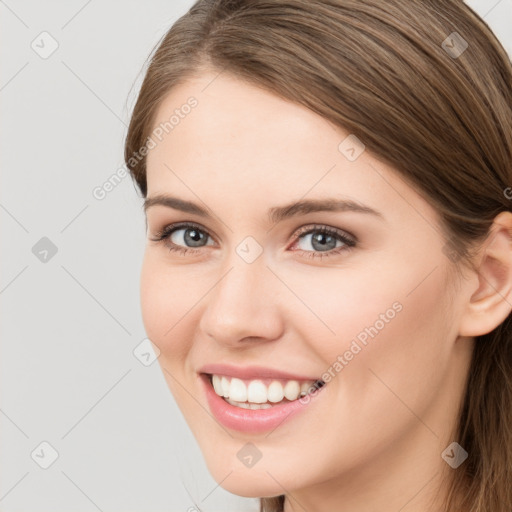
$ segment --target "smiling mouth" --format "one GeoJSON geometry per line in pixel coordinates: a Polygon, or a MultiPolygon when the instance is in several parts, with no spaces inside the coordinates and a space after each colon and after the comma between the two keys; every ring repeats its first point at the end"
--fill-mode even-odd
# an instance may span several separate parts
{"type": "Polygon", "coordinates": [[[321,380],[316,380],[302,381],[291,379],[256,379],[244,380],[225,375],[213,374],[204,374],[207,378],[215,393],[226,402],[233,406],[246,409],[267,409],[299,400],[305,396],[314,392],[324,386],[325,382],[321,380]]]}

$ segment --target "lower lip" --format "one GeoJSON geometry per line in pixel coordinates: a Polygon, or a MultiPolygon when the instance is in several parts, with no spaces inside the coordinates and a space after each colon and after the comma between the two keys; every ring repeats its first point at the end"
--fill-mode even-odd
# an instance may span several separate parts
{"type": "Polygon", "coordinates": [[[216,394],[210,382],[209,376],[201,373],[200,377],[204,385],[209,406],[212,413],[219,422],[226,427],[235,430],[244,432],[257,433],[265,432],[273,430],[288,420],[300,411],[305,410],[311,402],[317,398],[319,393],[325,386],[318,388],[310,398],[303,403],[299,399],[288,402],[284,402],[266,409],[246,409],[234,406],[225,401],[223,398],[216,394]]]}

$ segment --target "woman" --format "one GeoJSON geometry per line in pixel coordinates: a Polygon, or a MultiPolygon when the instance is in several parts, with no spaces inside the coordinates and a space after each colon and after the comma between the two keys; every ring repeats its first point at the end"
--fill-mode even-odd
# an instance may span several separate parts
{"type": "Polygon", "coordinates": [[[512,505],[512,69],[509,57],[487,25],[463,1],[433,0],[199,0],[166,34],[153,55],[133,112],[125,147],[125,161],[144,198],[148,237],[141,277],[141,306],[146,333],[160,351],[159,361],[170,388],[203,453],[212,476],[225,489],[237,495],[261,498],[261,511],[421,511],[510,512],[512,505]]]}

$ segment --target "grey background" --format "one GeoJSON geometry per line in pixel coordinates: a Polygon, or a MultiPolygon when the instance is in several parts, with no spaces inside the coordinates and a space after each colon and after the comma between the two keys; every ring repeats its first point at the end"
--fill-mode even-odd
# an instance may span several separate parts
{"type": "MultiPolygon", "coordinates": [[[[258,511],[258,500],[234,496],[219,487],[209,474],[196,443],[172,397],[157,362],[146,367],[132,352],[145,337],[139,306],[139,274],[145,244],[144,219],[139,198],[130,177],[126,177],[100,201],[92,193],[123,166],[122,145],[128,120],[142,77],[141,72],[149,52],[174,21],[188,10],[194,1],[158,0],[143,3],[134,1],[0,1],[2,71],[0,78],[2,161],[2,185],[0,189],[0,220],[2,228],[1,307],[0,512],[178,511],[192,512],[195,500],[204,511],[258,511]],[[39,466],[51,460],[50,450],[39,445],[46,440],[59,454],[48,470],[39,466]],[[36,53],[51,50],[52,40],[42,32],[47,31],[59,46],[47,59],[36,53]]],[[[473,0],[468,2],[484,17],[512,56],[512,0],[473,0]]]]}

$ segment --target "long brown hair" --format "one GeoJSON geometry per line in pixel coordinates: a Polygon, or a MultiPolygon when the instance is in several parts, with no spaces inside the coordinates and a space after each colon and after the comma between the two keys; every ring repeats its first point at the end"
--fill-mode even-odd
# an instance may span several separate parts
{"type": "MultiPolygon", "coordinates": [[[[460,0],[199,0],[171,27],[154,50],[131,118],[125,145],[125,162],[144,198],[147,193],[145,147],[150,139],[156,111],[165,95],[176,85],[204,69],[224,71],[308,108],[361,139],[372,155],[390,165],[438,211],[447,248],[446,255],[457,270],[470,261],[471,249],[485,240],[495,215],[510,208],[512,195],[505,192],[512,184],[512,65],[509,56],[486,23],[460,0]]],[[[512,503],[512,314],[492,332],[477,337],[455,439],[469,454],[468,460],[453,473],[445,511],[486,512],[511,512],[512,503]]],[[[284,496],[261,499],[261,512],[282,512],[284,496]]]]}

